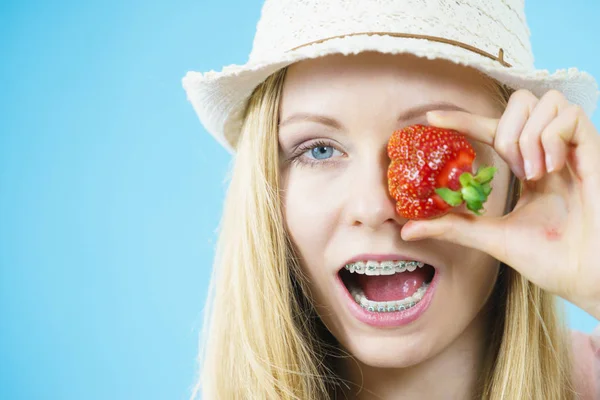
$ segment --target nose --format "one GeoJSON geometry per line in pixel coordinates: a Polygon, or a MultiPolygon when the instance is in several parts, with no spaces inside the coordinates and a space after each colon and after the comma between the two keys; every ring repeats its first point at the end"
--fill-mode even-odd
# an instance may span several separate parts
{"type": "Polygon", "coordinates": [[[402,225],[408,221],[395,212],[395,200],[388,194],[387,171],[390,161],[384,147],[382,151],[371,154],[363,154],[360,161],[355,164],[352,183],[347,205],[347,215],[350,224],[354,226],[364,226],[374,230],[391,223],[402,225]]]}

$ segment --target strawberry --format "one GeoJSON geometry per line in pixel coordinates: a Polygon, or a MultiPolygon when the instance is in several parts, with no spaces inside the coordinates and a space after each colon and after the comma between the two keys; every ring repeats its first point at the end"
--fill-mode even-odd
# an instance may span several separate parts
{"type": "Polygon", "coordinates": [[[471,145],[463,135],[456,131],[421,125],[414,125],[394,132],[388,143],[387,150],[391,162],[388,169],[388,186],[390,195],[396,200],[396,212],[407,219],[425,219],[441,215],[465,202],[468,209],[478,215],[492,189],[490,183],[496,171],[496,167],[484,167],[479,169],[476,175],[472,175],[472,164],[476,155],[471,145]]]}

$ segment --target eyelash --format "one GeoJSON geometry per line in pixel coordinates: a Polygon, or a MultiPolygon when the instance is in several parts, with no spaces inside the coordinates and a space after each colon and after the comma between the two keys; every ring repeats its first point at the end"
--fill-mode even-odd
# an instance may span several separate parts
{"type": "Polygon", "coordinates": [[[307,158],[303,157],[306,152],[315,148],[320,147],[330,147],[336,150],[342,152],[336,148],[331,141],[321,140],[323,139],[311,142],[302,144],[298,146],[293,155],[289,158],[289,162],[292,164],[304,165],[314,167],[325,164],[333,164],[338,162],[330,159],[321,161],[314,159],[307,158]]]}

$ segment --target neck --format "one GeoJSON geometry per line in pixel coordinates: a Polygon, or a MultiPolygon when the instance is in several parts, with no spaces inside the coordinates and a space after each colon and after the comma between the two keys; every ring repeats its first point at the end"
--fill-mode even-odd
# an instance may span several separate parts
{"type": "Polygon", "coordinates": [[[480,314],[460,336],[440,353],[431,358],[411,367],[403,368],[381,368],[368,366],[357,360],[349,360],[344,366],[346,374],[355,385],[347,394],[349,398],[360,400],[383,399],[424,399],[437,398],[470,399],[475,398],[478,392],[478,383],[480,372],[483,368],[487,345],[485,329],[488,325],[485,312],[480,314]],[[359,385],[363,382],[362,389],[359,385]]]}

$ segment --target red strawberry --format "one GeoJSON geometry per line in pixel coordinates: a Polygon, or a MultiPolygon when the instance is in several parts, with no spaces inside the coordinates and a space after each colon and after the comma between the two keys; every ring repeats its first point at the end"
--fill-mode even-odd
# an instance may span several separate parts
{"type": "Polygon", "coordinates": [[[456,131],[421,125],[414,125],[394,132],[389,141],[387,149],[391,162],[388,171],[388,183],[390,195],[396,200],[396,212],[407,219],[423,219],[442,215],[452,208],[460,205],[465,202],[468,209],[479,215],[483,205],[491,191],[490,183],[496,170],[495,166],[480,168],[476,175],[472,176],[472,164],[476,154],[471,145],[463,135],[456,131]]]}

